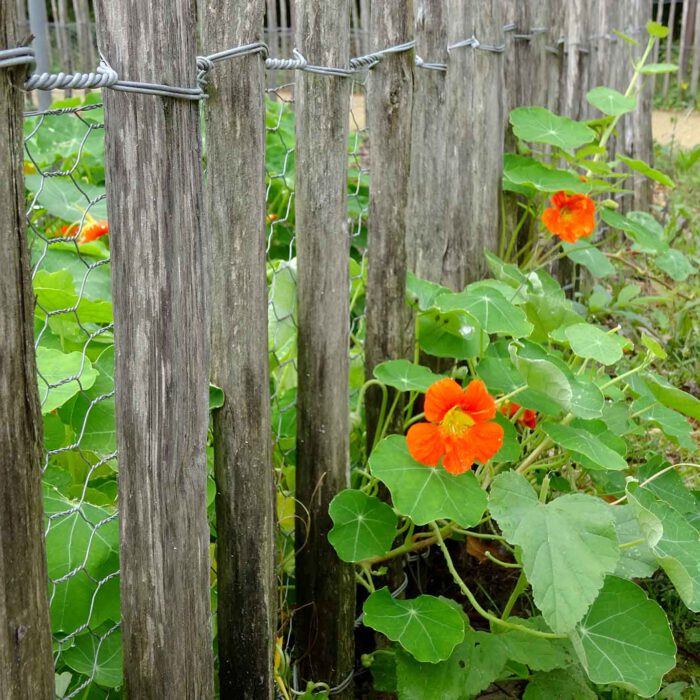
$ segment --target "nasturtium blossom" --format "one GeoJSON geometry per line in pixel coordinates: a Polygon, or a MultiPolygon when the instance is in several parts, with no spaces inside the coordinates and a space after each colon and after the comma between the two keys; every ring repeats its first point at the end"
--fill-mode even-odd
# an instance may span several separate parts
{"type": "Polygon", "coordinates": [[[590,236],[595,228],[595,202],[589,197],[582,194],[567,195],[564,191],[558,191],[550,200],[551,206],[542,213],[542,221],[549,231],[568,243],[575,243],[578,239],[590,236]]]}
{"type": "Polygon", "coordinates": [[[464,389],[452,379],[442,379],[429,387],[426,395],[424,409],[426,420],[431,421],[414,424],[407,433],[407,445],[412,458],[428,467],[436,467],[443,457],[442,466],[451,474],[461,474],[470,469],[475,461],[484,463],[493,457],[501,448],[504,434],[502,427],[493,421],[496,414],[495,402],[482,380],[474,380],[464,389]]]}
{"type": "MultiPolygon", "coordinates": [[[[518,417],[518,422],[527,427],[534,430],[536,427],[536,412],[526,408],[518,417]]],[[[513,402],[507,401],[501,408],[501,413],[508,418],[512,418],[521,408],[521,406],[513,402]]]]}
{"type": "MultiPolygon", "coordinates": [[[[107,220],[102,220],[98,221],[90,217],[84,226],[76,242],[81,245],[96,240],[102,236],[109,233],[109,226],[107,220]]],[[[61,227],[61,234],[65,236],[75,236],[79,229],[78,224],[72,224],[61,227]]]]}

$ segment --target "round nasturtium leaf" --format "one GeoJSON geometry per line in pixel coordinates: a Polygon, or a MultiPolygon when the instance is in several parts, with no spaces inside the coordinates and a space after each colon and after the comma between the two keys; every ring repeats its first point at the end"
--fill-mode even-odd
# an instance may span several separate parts
{"type": "Polygon", "coordinates": [[[605,114],[612,116],[619,116],[635,110],[637,106],[637,102],[636,97],[625,95],[611,88],[602,86],[594,88],[588,92],[586,97],[589,103],[605,114]]]}
{"type": "Polygon", "coordinates": [[[583,464],[590,469],[611,470],[620,471],[626,469],[628,465],[625,458],[609,446],[595,434],[581,427],[577,427],[550,422],[542,423],[542,430],[557,444],[572,453],[575,460],[580,455],[584,456],[583,464]]]}
{"type": "Polygon", "coordinates": [[[659,690],[664,675],[674,667],[676,648],[668,620],[663,610],[656,602],[649,599],[642,589],[630,581],[614,576],[608,576],[600,593],[588,612],[570,636],[580,661],[592,682],[599,684],[616,683],[643,697],[651,697],[659,690]]]}
{"type": "Polygon", "coordinates": [[[405,359],[384,361],[373,369],[374,377],[384,384],[402,391],[418,391],[425,392],[434,383],[444,378],[444,376],[435,374],[427,367],[415,364],[405,359]]]}
{"type": "Polygon", "coordinates": [[[539,502],[538,496],[525,477],[515,472],[506,472],[496,476],[491,489],[490,510],[508,541],[521,547],[524,572],[533,589],[535,603],[541,611],[546,622],[554,632],[562,634],[570,632],[585,614],[603,584],[605,575],[615,570],[619,557],[619,549],[612,508],[600,499],[579,493],[562,496],[545,505],[539,502]]]}
{"type": "Polygon", "coordinates": [[[428,467],[414,460],[408,452],[405,436],[392,435],[386,438],[377,445],[368,461],[373,475],[380,479],[390,490],[394,506],[401,514],[410,517],[416,525],[423,525],[439,519],[451,519],[466,527],[476,524],[482,517],[487,505],[487,497],[472,471],[457,475],[449,474],[442,466],[428,467]]]}
{"type": "Polygon", "coordinates": [[[365,625],[380,632],[393,641],[397,642],[418,661],[436,663],[449,658],[455,647],[463,641],[465,633],[464,615],[457,605],[451,601],[424,594],[412,600],[395,600],[386,587],[371,594],[365,602],[363,608],[365,625]]]}
{"type": "Polygon", "coordinates": [[[397,517],[392,508],[377,498],[354,489],[346,489],[335,496],[329,507],[329,514],[334,524],[328,534],[328,539],[342,561],[357,562],[376,556],[382,556],[390,549],[396,533],[397,517]]]}
{"type": "Polygon", "coordinates": [[[571,346],[572,351],[578,356],[585,359],[592,359],[604,365],[610,365],[620,360],[623,354],[620,344],[615,338],[596,326],[584,322],[568,326],[565,330],[565,334],[571,346]]]}
{"type": "Polygon", "coordinates": [[[89,359],[80,352],[64,353],[58,350],[51,349],[40,346],[36,352],[36,360],[39,377],[38,382],[42,414],[46,414],[61,406],[81,391],[89,389],[95,382],[98,376],[98,371],[94,369],[89,359]]]}
{"type": "Polygon", "coordinates": [[[520,107],[511,111],[510,118],[514,133],[518,138],[531,142],[549,144],[570,151],[592,142],[595,138],[595,132],[586,125],[563,116],[559,116],[542,107],[520,107]]]}

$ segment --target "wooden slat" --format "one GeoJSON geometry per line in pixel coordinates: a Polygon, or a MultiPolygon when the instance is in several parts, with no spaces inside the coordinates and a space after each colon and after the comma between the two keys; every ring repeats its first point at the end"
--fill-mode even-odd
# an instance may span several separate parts
{"type": "MultiPolygon", "coordinates": [[[[195,102],[105,90],[106,165],[115,325],[115,372],[121,550],[121,597],[125,696],[133,698],[211,698],[214,692],[209,580],[209,529],[206,504],[209,352],[208,277],[209,233],[204,226],[199,104],[195,102]]],[[[126,0],[118,3],[103,1],[97,6],[102,49],[117,72],[133,80],[186,86],[194,84],[196,15],[194,4],[188,0],[157,2],[126,0]]]]}
{"type": "MultiPolygon", "coordinates": [[[[665,2],[662,0],[657,0],[656,3],[655,21],[661,24],[662,22],[665,2]]],[[[654,63],[658,63],[661,45],[661,41],[657,41],[653,53],[653,57],[652,59],[654,63]]],[[[651,92],[653,96],[656,91],[656,87],[657,75],[652,75],[651,82],[652,85],[651,92]]]]}
{"type": "Polygon", "coordinates": [[[566,6],[567,18],[564,34],[565,39],[564,48],[562,79],[560,91],[560,113],[575,119],[583,119],[588,117],[588,107],[585,97],[588,90],[588,65],[590,53],[589,39],[591,28],[589,23],[590,17],[590,5],[589,0],[570,0],[566,6]]]}
{"type": "MultiPolygon", "coordinates": [[[[347,223],[347,148],[350,79],[303,72],[297,74],[296,220],[298,267],[299,340],[298,344],[297,499],[307,511],[298,508],[296,539],[300,548],[307,535],[304,519],[309,512],[308,540],[296,555],[296,589],[298,610],[295,616],[297,647],[302,679],[324,680],[332,686],[345,679],[354,666],[353,629],[355,586],[352,566],[340,562],[326,538],[331,525],[328,509],[329,501],[349,483],[348,357],[349,353],[349,241],[347,223]]],[[[311,64],[346,67],[349,57],[349,8],[346,0],[331,4],[321,0],[296,0],[296,45],[311,64]]],[[[353,698],[351,686],[341,697],[353,698]]]]}
{"type": "Polygon", "coordinates": [[[677,75],[678,84],[682,85],[685,82],[687,75],[692,44],[692,38],[695,20],[695,15],[697,7],[697,0],[684,0],[683,4],[682,21],[680,35],[679,68],[677,75]]]}
{"type": "MultiPolygon", "coordinates": [[[[462,289],[466,283],[482,277],[487,269],[483,253],[485,249],[497,250],[500,236],[499,195],[501,186],[503,143],[503,54],[467,46],[451,50],[448,61],[447,84],[447,146],[446,157],[448,201],[446,208],[447,249],[444,257],[443,278],[453,289],[462,289]]],[[[448,0],[448,40],[450,45],[475,36],[482,44],[498,46],[504,43],[501,0],[484,0],[478,3],[465,3],[460,0],[448,0]]]]}
{"type": "MultiPolygon", "coordinates": [[[[411,156],[411,117],[413,94],[414,50],[386,55],[372,70],[368,79],[368,122],[370,135],[370,159],[372,171],[368,225],[368,271],[366,296],[365,373],[371,379],[373,368],[384,360],[404,358],[409,354],[411,318],[405,299],[406,265],[406,236],[411,156]]],[[[412,2],[405,0],[388,0],[372,5],[370,52],[401,44],[413,38],[414,27],[412,2]]],[[[380,410],[381,394],[378,390],[368,392],[366,406],[368,440],[371,446],[380,410]]],[[[402,432],[402,412],[396,411],[392,431],[402,432]]]]}
{"type": "Polygon", "coordinates": [[[693,45],[693,58],[690,82],[690,91],[693,96],[697,96],[698,92],[700,77],[700,9],[696,8],[696,12],[693,45]]]}
{"type": "MultiPolygon", "coordinates": [[[[671,4],[668,23],[669,33],[665,41],[665,52],[664,59],[666,63],[671,63],[672,59],[672,52],[675,29],[675,19],[679,0],[671,0],[671,4]]],[[[671,78],[671,74],[668,73],[664,75],[663,90],[663,96],[665,100],[668,96],[671,78]]]]}
{"type": "MultiPolygon", "coordinates": [[[[275,541],[275,494],[271,451],[265,245],[265,145],[264,60],[260,54],[218,64],[211,74],[205,110],[207,146],[207,219],[213,247],[211,312],[212,381],[225,390],[225,406],[213,414],[216,483],[219,678],[222,697],[272,698],[274,690],[273,660],[276,618],[275,541]]],[[[207,53],[262,40],[265,0],[210,0],[203,8],[203,44],[207,53]]]]}
{"type": "MultiPolygon", "coordinates": [[[[47,573],[43,527],[43,509],[41,485],[42,427],[33,339],[34,319],[34,299],[30,277],[30,264],[25,227],[22,122],[23,99],[22,84],[26,69],[21,66],[14,70],[0,68],[0,198],[4,208],[0,223],[0,393],[0,584],[0,695],[7,700],[47,700],[54,695],[53,663],[47,592],[47,573]]],[[[20,42],[15,3],[0,3],[0,47],[16,47],[20,42]]]]}
{"type": "MultiPolygon", "coordinates": [[[[443,257],[447,246],[445,225],[446,189],[445,151],[446,107],[446,72],[417,68],[414,79],[410,191],[406,233],[408,269],[421,278],[441,283],[443,272],[443,257]]],[[[448,59],[447,48],[447,0],[415,0],[415,19],[416,53],[427,63],[446,64],[448,59]]]]}

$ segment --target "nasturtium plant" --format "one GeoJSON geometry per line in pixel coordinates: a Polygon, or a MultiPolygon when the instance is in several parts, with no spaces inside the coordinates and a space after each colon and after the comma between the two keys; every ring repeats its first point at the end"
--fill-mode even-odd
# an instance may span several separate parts
{"type": "Polygon", "coordinates": [[[652,213],[621,207],[632,177],[644,176],[663,188],[675,183],[659,169],[625,154],[607,153],[620,118],[636,109],[644,75],[658,69],[646,64],[661,29],[654,24],[627,91],[595,86],[586,97],[602,116],[588,122],[557,115],[542,107],[519,107],[509,117],[518,152],[504,156],[504,205],[513,204],[515,227],[506,227],[499,251],[484,253],[492,276],[455,290],[408,273],[405,298],[415,317],[412,359],[391,359],[377,366],[365,387],[381,385],[386,401],[371,444],[355,466],[352,489],[341,492],[332,503],[329,540],[342,560],[354,562],[363,597],[363,623],[389,640],[362,661],[371,668],[377,690],[396,693],[400,700],[464,699],[477,696],[494,683],[517,681],[525,698],[595,698],[603,686],[615,685],[639,697],[653,697],[676,662],[676,648],[666,613],[648,594],[661,575],[690,612],[700,610],[700,524],[695,460],[700,403],[691,384],[681,388],[665,377],[671,352],[647,307],[696,275],[697,266],[676,244],[676,233],[652,213]],[[406,582],[393,590],[401,567],[407,570],[406,582]],[[427,561],[423,579],[415,561],[427,561]]]}

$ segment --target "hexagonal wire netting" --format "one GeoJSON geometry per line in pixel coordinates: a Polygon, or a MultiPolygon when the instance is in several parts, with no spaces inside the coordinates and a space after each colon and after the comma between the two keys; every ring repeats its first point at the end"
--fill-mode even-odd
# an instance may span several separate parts
{"type": "MultiPolygon", "coordinates": [[[[109,694],[121,684],[121,649],[119,603],[119,544],[111,289],[104,169],[104,130],[102,106],[95,94],[57,104],[49,111],[25,113],[25,182],[33,285],[36,296],[35,327],[39,386],[45,433],[43,474],[50,601],[58,698],[74,698],[94,682],[109,694]]],[[[278,493],[278,556],[282,645],[291,653],[295,517],[306,518],[294,504],[294,478],[296,427],[296,252],[294,227],[295,129],[293,76],[284,75],[290,82],[274,85],[272,75],[266,94],[267,150],[266,154],[268,314],[274,463],[278,493]]],[[[353,80],[348,149],[348,226],[351,255],[350,320],[351,403],[355,406],[363,380],[364,296],[368,170],[365,100],[366,74],[360,73],[353,80]]],[[[358,455],[360,434],[353,434],[353,454],[358,455]]]]}

